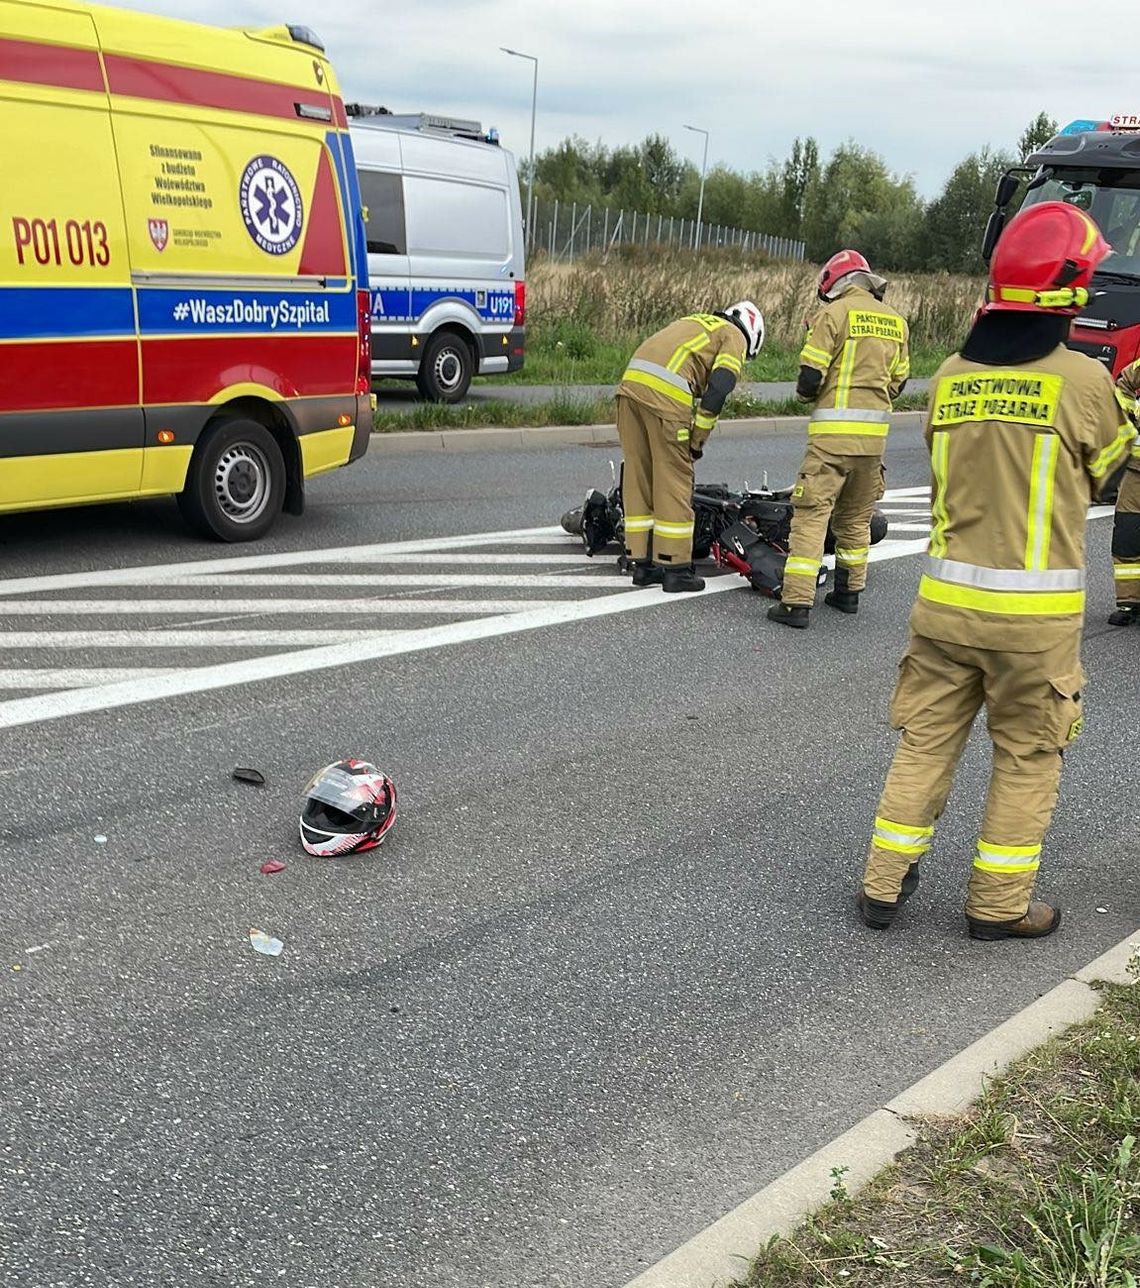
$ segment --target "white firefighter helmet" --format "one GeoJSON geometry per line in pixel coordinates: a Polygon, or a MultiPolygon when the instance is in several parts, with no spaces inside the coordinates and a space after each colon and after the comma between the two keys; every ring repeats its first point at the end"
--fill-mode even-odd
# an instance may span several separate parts
{"type": "Polygon", "coordinates": [[[734,304],[725,310],[724,316],[731,320],[742,330],[747,342],[747,355],[749,359],[755,358],[763,346],[765,335],[765,327],[762,313],[755,303],[745,300],[734,304]]]}

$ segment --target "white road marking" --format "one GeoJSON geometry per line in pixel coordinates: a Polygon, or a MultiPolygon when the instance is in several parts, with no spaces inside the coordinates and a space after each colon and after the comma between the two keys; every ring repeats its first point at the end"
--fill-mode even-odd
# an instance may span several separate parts
{"type": "Polygon", "coordinates": [[[111,648],[149,650],[156,648],[253,647],[309,647],[338,644],[364,638],[375,639],[404,633],[397,631],[303,629],[295,630],[187,630],[158,627],[149,630],[43,631],[0,631],[0,649],[66,649],[111,648]]]}
{"type": "Polygon", "coordinates": [[[422,599],[415,597],[395,599],[367,599],[312,596],[307,598],[273,599],[244,599],[220,597],[216,599],[73,600],[69,601],[35,600],[12,600],[3,604],[0,613],[4,617],[27,616],[90,616],[223,614],[236,617],[277,614],[330,616],[338,614],[357,615],[389,614],[397,615],[490,615],[533,610],[545,606],[549,600],[422,599]]]}
{"type": "Polygon", "coordinates": [[[907,532],[928,533],[932,530],[930,523],[922,523],[912,524],[891,522],[889,526],[889,533],[907,532]]]}
{"type": "MultiPolygon", "coordinates": [[[[492,564],[533,566],[539,562],[544,564],[582,566],[584,558],[587,566],[603,567],[608,566],[612,568],[616,562],[616,551],[590,560],[579,546],[576,553],[520,552],[447,552],[446,561],[449,566],[480,565],[492,564]]],[[[423,565],[425,558],[424,553],[390,553],[377,560],[368,561],[396,565],[410,564],[423,565]]],[[[307,561],[313,564],[322,564],[330,562],[320,556],[307,561]]]]}
{"type": "Polygon", "coordinates": [[[508,544],[553,544],[570,540],[561,527],[538,528],[474,534],[445,538],[432,538],[335,548],[186,561],[172,564],[146,565],[125,569],[97,570],[0,580],[0,595],[19,594],[109,586],[165,584],[174,576],[205,575],[301,566],[317,563],[382,563],[388,554],[415,553],[427,555],[481,546],[508,544]]]}
{"type": "Polygon", "coordinates": [[[613,587],[630,585],[630,578],[616,573],[593,573],[588,567],[576,574],[520,574],[376,573],[290,573],[286,579],[275,573],[236,573],[225,576],[214,575],[157,577],[143,584],[133,579],[109,584],[166,586],[184,588],[261,588],[278,586],[330,588],[390,587],[405,588],[421,586],[457,589],[468,588],[517,588],[521,589],[613,587]]]}
{"type": "Polygon", "coordinates": [[[291,573],[286,577],[273,573],[235,573],[227,576],[153,575],[145,581],[132,576],[132,570],[125,570],[121,577],[113,577],[103,584],[110,586],[161,586],[183,588],[258,588],[287,586],[294,587],[397,587],[487,588],[552,589],[630,586],[630,578],[616,573],[592,573],[588,567],[576,574],[534,574],[360,573],[291,573]]]}
{"type": "Polygon", "coordinates": [[[10,670],[0,669],[0,689],[50,689],[81,688],[125,682],[140,677],[151,677],[178,673],[176,668],[112,668],[74,669],[29,668],[10,670]]]}

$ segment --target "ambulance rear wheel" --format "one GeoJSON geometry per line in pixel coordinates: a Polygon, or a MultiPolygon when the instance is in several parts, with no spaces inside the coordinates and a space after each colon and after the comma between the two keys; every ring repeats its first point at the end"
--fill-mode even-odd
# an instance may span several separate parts
{"type": "Polygon", "coordinates": [[[456,403],[464,397],[470,385],[473,373],[472,353],[466,341],[456,333],[443,331],[432,336],[425,347],[416,379],[419,390],[424,399],[435,402],[456,403]]]}
{"type": "Polygon", "coordinates": [[[206,434],[195,449],[184,491],[178,496],[179,508],[190,526],[208,538],[229,542],[256,541],[268,532],[282,509],[286,487],[286,471],[282,452],[269,430],[254,420],[237,417],[220,422],[206,434]]]}

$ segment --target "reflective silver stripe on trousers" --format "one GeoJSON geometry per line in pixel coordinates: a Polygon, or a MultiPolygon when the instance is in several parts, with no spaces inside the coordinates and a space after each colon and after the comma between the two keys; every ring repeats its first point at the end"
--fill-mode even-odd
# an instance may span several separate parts
{"type": "Polygon", "coordinates": [[[675,373],[670,371],[664,366],[644,359],[632,358],[627,364],[627,370],[636,370],[653,376],[662,380],[681,391],[687,396],[691,397],[691,389],[689,383],[682,377],[675,373]]]}
{"type": "Polygon", "coordinates": [[[890,423],[890,412],[870,409],[836,408],[814,410],[811,415],[811,419],[817,421],[842,421],[876,423],[890,423]]]}
{"type": "Polygon", "coordinates": [[[1085,585],[1085,573],[1083,569],[1059,569],[1038,571],[1017,569],[996,569],[927,555],[926,571],[929,576],[942,581],[994,591],[1053,591],[1082,590],[1085,585]]]}

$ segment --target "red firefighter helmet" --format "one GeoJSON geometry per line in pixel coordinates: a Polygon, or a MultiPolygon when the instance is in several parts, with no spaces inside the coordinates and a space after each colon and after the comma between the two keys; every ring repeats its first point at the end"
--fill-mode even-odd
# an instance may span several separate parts
{"type": "Polygon", "coordinates": [[[817,290],[819,298],[826,301],[831,299],[840,279],[855,271],[871,272],[869,263],[860,252],[848,248],[833,255],[823,266],[818,277],[817,290]]]}
{"type": "Polygon", "coordinates": [[[1001,236],[992,259],[985,311],[1040,311],[1058,315],[1076,315],[1090,300],[1089,284],[1094,271],[1111,250],[1093,219],[1075,206],[1056,200],[1033,205],[1017,214],[1001,236]]]}

